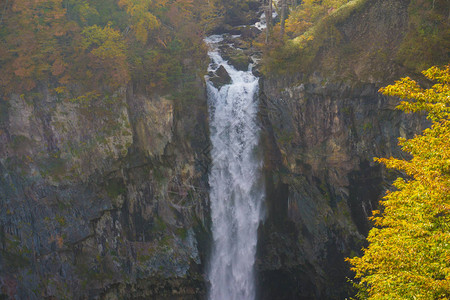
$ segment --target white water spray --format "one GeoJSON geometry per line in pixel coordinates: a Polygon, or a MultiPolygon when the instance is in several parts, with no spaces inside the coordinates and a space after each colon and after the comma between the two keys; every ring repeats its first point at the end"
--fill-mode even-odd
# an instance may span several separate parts
{"type": "Polygon", "coordinates": [[[264,190],[261,172],[262,162],[257,153],[260,131],[257,121],[258,103],[258,79],[250,71],[238,71],[228,64],[220,55],[217,49],[218,44],[221,40],[221,36],[211,36],[205,40],[212,49],[209,54],[212,61],[208,71],[215,71],[221,65],[225,68],[232,80],[231,84],[216,89],[211,82],[207,82],[207,86],[210,115],[210,125],[212,148],[212,166],[209,176],[212,224],[213,246],[208,273],[208,277],[211,284],[208,296],[210,300],[253,300],[255,296],[254,266],[257,240],[257,230],[262,217],[262,210],[264,195],[264,190]]]}

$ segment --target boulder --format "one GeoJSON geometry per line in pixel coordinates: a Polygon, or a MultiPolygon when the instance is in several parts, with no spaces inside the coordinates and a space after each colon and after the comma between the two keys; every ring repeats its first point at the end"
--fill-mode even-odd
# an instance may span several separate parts
{"type": "Polygon", "coordinates": [[[210,80],[217,89],[221,88],[223,86],[231,83],[231,78],[230,76],[224,67],[221,65],[215,72],[213,76],[210,76],[209,80],[210,80]]]}
{"type": "Polygon", "coordinates": [[[256,38],[261,32],[259,29],[253,26],[246,26],[241,28],[241,38],[245,40],[252,40],[256,38]]]}
{"type": "MultiPolygon", "coordinates": [[[[223,58],[228,61],[228,63],[234,67],[235,69],[243,71],[247,71],[248,70],[248,66],[251,61],[249,57],[248,52],[246,49],[238,48],[231,47],[230,45],[223,45],[219,47],[219,48],[222,58],[223,58]]],[[[238,44],[242,44],[244,43],[240,43],[238,44]]]]}
{"type": "Polygon", "coordinates": [[[242,53],[237,54],[239,55],[231,56],[228,61],[228,62],[238,70],[245,71],[249,70],[248,69],[248,66],[250,62],[249,58],[246,54],[242,53]]]}

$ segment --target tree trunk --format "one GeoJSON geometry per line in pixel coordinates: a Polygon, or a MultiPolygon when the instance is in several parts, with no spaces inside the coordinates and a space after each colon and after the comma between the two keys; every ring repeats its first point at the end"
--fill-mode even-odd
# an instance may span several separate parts
{"type": "Polygon", "coordinates": [[[280,23],[281,29],[280,34],[281,32],[281,39],[283,39],[285,30],[285,22],[287,11],[287,0],[282,0],[281,9],[281,19],[280,23]]]}
{"type": "Polygon", "coordinates": [[[272,12],[273,14],[272,5],[272,0],[269,0],[269,13],[266,17],[267,27],[271,29],[272,29],[272,12]]]}
{"type": "Polygon", "coordinates": [[[268,0],[268,5],[267,5],[265,10],[266,24],[266,44],[268,43],[272,29],[272,0],[268,0]]]}

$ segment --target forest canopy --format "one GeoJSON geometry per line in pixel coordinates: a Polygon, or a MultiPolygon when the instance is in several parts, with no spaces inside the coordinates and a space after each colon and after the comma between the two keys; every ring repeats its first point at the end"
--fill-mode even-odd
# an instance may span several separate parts
{"type": "Polygon", "coordinates": [[[81,94],[115,90],[120,86],[124,86],[132,79],[149,89],[167,90],[171,87],[183,85],[193,80],[196,70],[205,64],[206,50],[202,41],[209,23],[216,19],[223,7],[221,1],[191,0],[7,0],[2,2],[0,13],[0,89],[4,96],[12,92],[19,93],[30,91],[40,85],[47,85],[62,91],[77,86],[76,90],[81,94]]]}

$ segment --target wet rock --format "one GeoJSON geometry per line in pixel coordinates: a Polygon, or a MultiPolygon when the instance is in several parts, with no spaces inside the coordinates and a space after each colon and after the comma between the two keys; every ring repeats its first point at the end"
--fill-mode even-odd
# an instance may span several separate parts
{"type": "Polygon", "coordinates": [[[220,88],[223,86],[231,83],[231,77],[223,66],[220,66],[215,72],[213,77],[210,77],[209,81],[210,80],[216,88],[220,88]]]}
{"type": "Polygon", "coordinates": [[[229,63],[234,66],[237,70],[246,71],[248,70],[248,66],[250,62],[250,61],[247,55],[239,55],[241,56],[236,56],[232,57],[229,59],[229,63]]]}
{"type": "Polygon", "coordinates": [[[250,51],[242,48],[238,48],[234,45],[246,45],[241,42],[237,41],[233,41],[233,47],[228,44],[220,46],[219,49],[223,58],[229,62],[235,69],[243,71],[247,71],[249,63],[252,62],[250,56],[250,51]]]}
{"type": "Polygon", "coordinates": [[[226,31],[228,34],[235,35],[240,35],[242,32],[242,26],[237,26],[233,27],[229,25],[228,25],[226,26],[225,27],[226,31]]]}
{"type": "Polygon", "coordinates": [[[253,26],[246,26],[241,29],[241,38],[245,40],[251,40],[257,37],[261,32],[259,29],[253,26]]]}
{"type": "Polygon", "coordinates": [[[234,51],[230,53],[227,55],[223,56],[224,59],[228,60],[229,64],[230,64],[236,69],[242,71],[246,71],[248,70],[248,66],[251,61],[246,53],[241,50],[242,51],[237,50],[239,51],[234,51]]]}
{"type": "Polygon", "coordinates": [[[259,68],[255,67],[257,68],[253,68],[252,70],[252,74],[257,77],[261,77],[263,75],[260,71],[259,68]]]}

